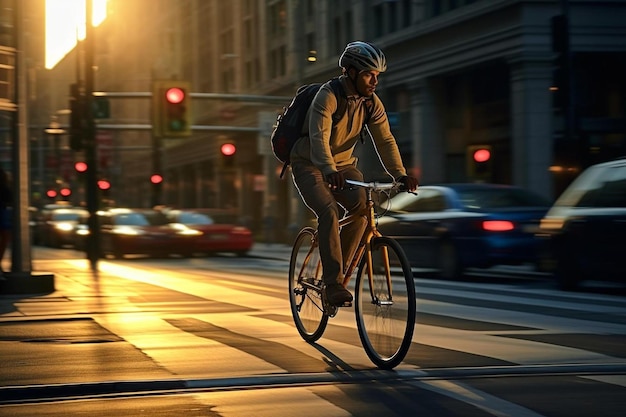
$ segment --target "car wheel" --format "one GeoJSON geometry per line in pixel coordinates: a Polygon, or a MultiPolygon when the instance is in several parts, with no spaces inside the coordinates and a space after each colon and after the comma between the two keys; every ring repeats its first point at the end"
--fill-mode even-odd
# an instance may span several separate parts
{"type": "Polygon", "coordinates": [[[463,268],[455,246],[451,240],[443,240],[440,245],[438,262],[439,270],[439,277],[446,279],[454,279],[460,277],[463,272],[463,268]]]}

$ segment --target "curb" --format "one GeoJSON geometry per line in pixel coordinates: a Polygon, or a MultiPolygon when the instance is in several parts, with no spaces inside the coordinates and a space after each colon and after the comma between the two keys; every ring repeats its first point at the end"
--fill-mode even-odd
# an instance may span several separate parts
{"type": "Polygon", "coordinates": [[[26,272],[27,273],[4,273],[4,280],[0,280],[0,295],[21,294],[47,294],[55,291],[54,277],[54,273],[40,273],[34,274],[26,272]]]}

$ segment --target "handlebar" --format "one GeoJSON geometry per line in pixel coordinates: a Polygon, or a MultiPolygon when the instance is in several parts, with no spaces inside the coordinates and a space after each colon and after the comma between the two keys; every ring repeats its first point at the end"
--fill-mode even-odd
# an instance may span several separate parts
{"type": "Polygon", "coordinates": [[[401,189],[403,186],[403,184],[399,182],[364,182],[355,180],[347,179],[346,183],[352,186],[360,187],[372,190],[373,191],[382,191],[396,189],[401,189]]]}

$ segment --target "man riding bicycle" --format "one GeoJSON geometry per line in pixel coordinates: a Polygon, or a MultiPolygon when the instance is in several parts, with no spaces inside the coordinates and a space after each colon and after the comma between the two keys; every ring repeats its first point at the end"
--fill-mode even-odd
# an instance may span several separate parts
{"type": "Polygon", "coordinates": [[[342,273],[346,260],[350,258],[366,225],[366,220],[356,221],[339,230],[340,208],[342,216],[362,210],[365,206],[365,191],[361,188],[355,189],[345,188],[345,179],[363,181],[363,174],[356,167],[357,159],[353,154],[354,148],[361,136],[361,131],[366,120],[376,148],[387,171],[409,191],[415,191],[418,184],[417,178],[408,175],[403,165],[396,141],[391,132],[384,105],[375,93],[379,75],[387,70],[386,59],[382,51],[370,43],[355,41],[347,45],[339,60],[342,73],[339,79],[348,99],[347,110],[342,118],[333,122],[333,115],[337,110],[338,100],[329,84],[325,84],[316,95],[307,114],[303,135],[306,140],[297,140],[290,154],[293,180],[304,202],[316,215],[318,222],[319,248],[327,299],[330,304],[340,306],[352,301],[352,295],[343,285],[342,273]],[[371,100],[372,104],[368,110],[366,100],[371,100]]]}

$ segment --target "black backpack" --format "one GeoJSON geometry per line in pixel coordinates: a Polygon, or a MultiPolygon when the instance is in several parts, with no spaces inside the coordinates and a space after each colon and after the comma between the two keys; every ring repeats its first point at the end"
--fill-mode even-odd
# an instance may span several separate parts
{"type": "MultiPolygon", "coordinates": [[[[303,125],[308,110],[316,94],[324,83],[313,83],[299,87],[295,96],[288,107],[284,108],[283,113],[278,116],[270,138],[273,152],[276,158],[284,164],[280,174],[281,179],[290,163],[290,153],[295,143],[302,135],[303,125]]],[[[340,120],[345,114],[347,107],[347,97],[338,78],[333,78],[329,82],[332,89],[338,100],[337,110],[333,115],[333,124],[340,120]]],[[[365,123],[368,122],[370,113],[368,108],[368,116],[365,123]]]]}

